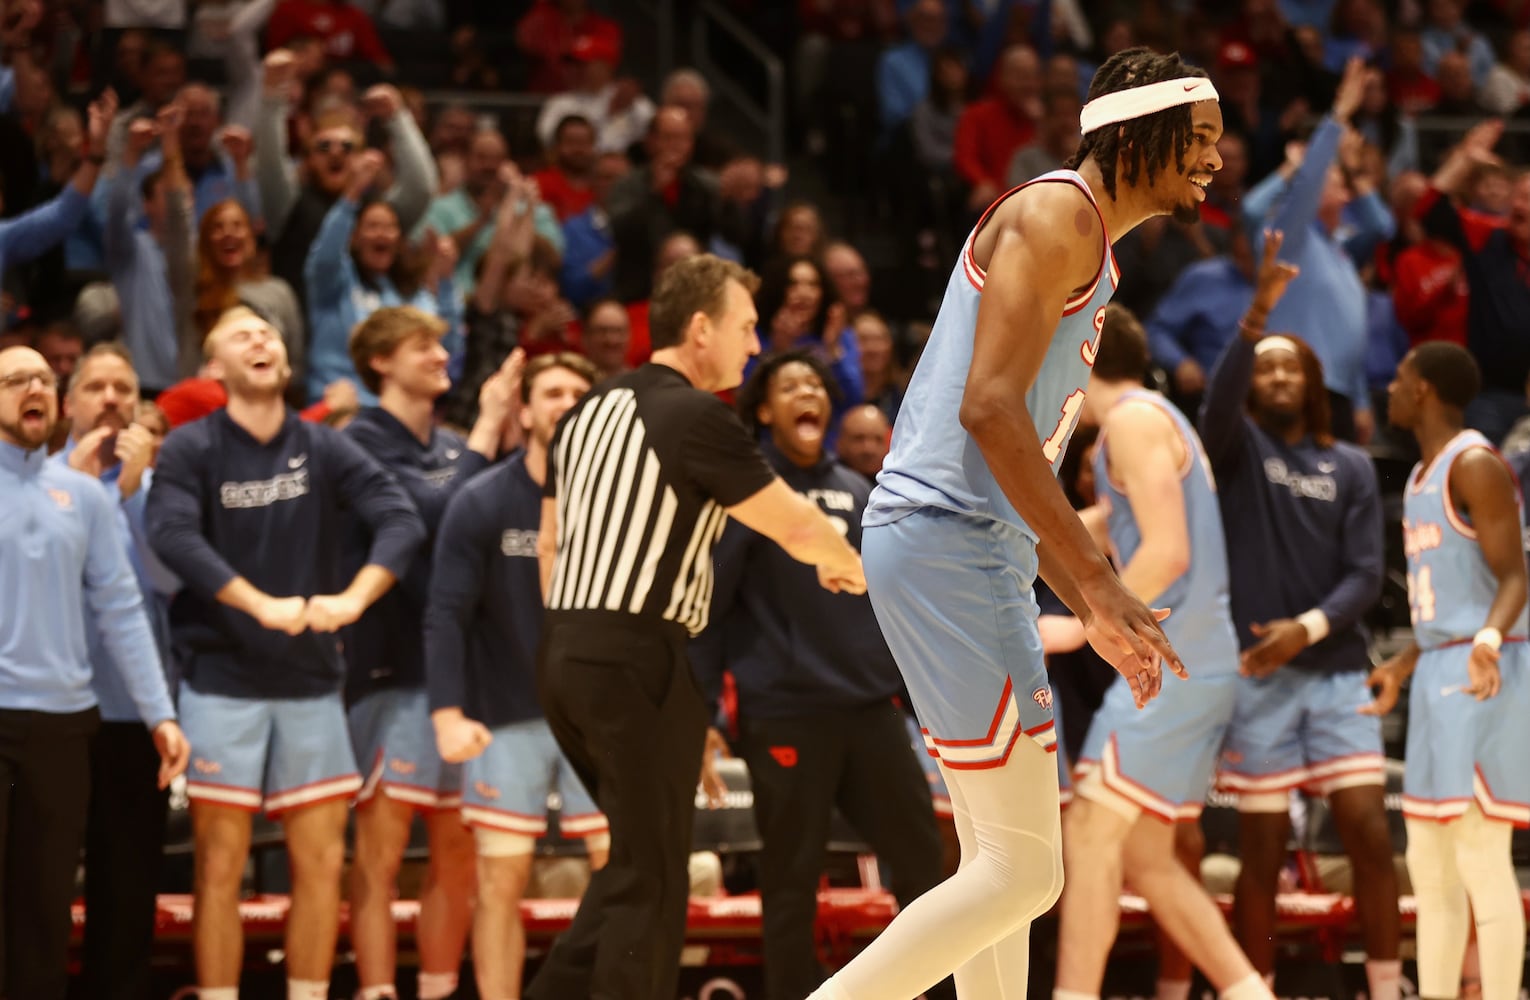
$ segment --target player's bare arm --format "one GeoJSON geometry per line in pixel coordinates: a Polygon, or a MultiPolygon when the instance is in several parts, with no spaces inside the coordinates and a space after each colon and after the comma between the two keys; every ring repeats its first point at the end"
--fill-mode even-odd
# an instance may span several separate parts
{"type": "Polygon", "coordinates": [[[1098,217],[1084,194],[1070,186],[1042,184],[1004,202],[975,240],[974,257],[987,273],[977,319],[972,361],[960,410],[961,423],[975,441],[1009,502],[1046,543],[1042,548],[1046,578],[1063,600],[1083,603],[1071,608],[1112,642],[1121,644],[1134,663],[1117,663],[1141,701],[1148,699],[1162,681],[1156,657],[1161,656],[1180,673],[1184,669],[1150,611],[1122,586],[1068,502],[1051,469],[1023,398],[1038,374],[1056,324],[1070,295],[1093,280],[1099,269],[1105,238],[1098,217]]]}
{"type": "Polygon", "coordinates": [[[1109,439],[1109,473],[1131,499],[1131,508],[1141,536],[1141,544],[1120,573],[1122,582],[1150,607],[1163,592],[1190,568],[1191,548],[1181,474],[1189,458],[1184,440],[1170,419],[1157,407],[1142,401],[1126,400],[1114,407],[1104,422],[1104,433],[1109,439]]]}
{"type": "Polygon", "coordinates": [[[1473,647],[1469,664],[1472,694],[1481,700],[1495,696],[1501,685],[1497,645],[1515,624],[1527,600],[1527,575],[1518,505],[1512,474],[1497,455],[1482,448],[1473,448],[1459,455],[1449,473],[1451,496],[1476,530],[1479,547],[1499,586],[1482,628],[1473,647]]]}

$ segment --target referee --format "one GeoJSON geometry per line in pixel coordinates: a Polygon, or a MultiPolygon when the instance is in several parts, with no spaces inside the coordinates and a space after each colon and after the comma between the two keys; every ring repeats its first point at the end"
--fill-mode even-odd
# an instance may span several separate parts
{"type": "Polygon", "coordinates": [[[655,1000],[675,997],[688,894],[687,866],[696,786],[708,719],[686,657],[687,641],[707,625],[713,580],[712,550],[730,515],[818,570],[819,581],[830,591],[864,592],[860,557],[818,507],[776,477],[737,417],[712,394],[739,385],[747,360],[759,351],[753,273],[709,254],[677,262],[662,279],[650,306],[652,362],[600,385],[563,418],[551,447],[538,544],[547,612],[538,666],[539,693],[554,736],[611,824],[610,863],[593,875],[574,922],[557,943],[526,994],[527,1000],[655,1000]]]}

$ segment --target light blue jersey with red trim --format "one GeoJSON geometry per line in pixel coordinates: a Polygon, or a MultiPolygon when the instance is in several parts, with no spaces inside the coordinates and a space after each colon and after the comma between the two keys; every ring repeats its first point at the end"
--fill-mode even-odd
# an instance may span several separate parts
{"type": "MultiPolygon", "coordinates": [[[[1166,634],[1194,677],[1234,673],[1239,665],[1237,642],[1231,619],[1226,544],[1214,476],[1198,435],[1185,417],[1158,393],[1135,391],[1124,394],[1116,405],[1129,401],[1153,405],[1172,421],[1185,446],[1186,460],[1180,471],[1190,550],[1188,569],[1150,602],[1154,608],[1169,608],[1173,614],[1162,624],[1166,634]]],[[[1097,495],[1109,501],[1108,531],[1117,566],[1124,568],[1141,545],[1142,537],[1130,496],[1108,474],[1110,434],[1102,435],[1095,459],[1095,479],[1097,495]]]]}
{"type": "MultiPolygon", "coordinates": [[[[1464,430],[1455,436],[1425,468],[1421,463],[1412,471],[1404,499],[1404,544],[1407,561],[1410,609],[1417,645],[1426,650],[1471,638],[1484,626],[1499,584],[1483,555],[1473,527],[1456,506],[1450,492],[1450,473],[1454,463],[1465,452],[1480,447],[1498,454],[1486,437],[1474,430],[1464,430]]],[[[1526,634],[1527,611],[1522,609],[1511,634],[1520,638],[1526,634]]]]}
{"type": "MultiPolygon", "coordinates": [[[[1045,174],[999,198],[987,211],[967,239],[951,277],[931,333],[898,414],[889,453],[862,520],[868,526],[888,524],[920,508],[936,508],[1010,524],[1034,542],[1037,537],[1002,492],[977,445],[960,423],[959,414],[971,363],[981,293],[986,275],[973,258],[974,238],[999,204],[1027,186],[1044,183],[1073,184],[1094,203],[1089,187],[1076,172],[1064,170],[1045,174]]],[[[1091,283],[1067,302],[1033,385],[1025,392],[1025,402],[1055,475],[1082,408],[1106,307],[1120,279],[1107,232],[1100,265],[1091,283]]]]}

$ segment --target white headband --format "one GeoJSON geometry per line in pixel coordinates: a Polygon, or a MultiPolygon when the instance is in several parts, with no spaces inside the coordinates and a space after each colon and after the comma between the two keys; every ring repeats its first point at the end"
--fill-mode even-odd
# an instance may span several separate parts
{"type": "Polygon", "coordinates": [[[1081,134],[1087,134],[1102,127],[1131,120],[1181,105],[1219,99],[1217,92],[1209,79],[1202,77],[1187,77],[1145,85],[1104,95],[1087,102],[1080,114],[1081,134]]]}
{"type": "Polygon", "coordinates": [[[1255,345],[1255,355],[1257,356],[1271,350],[1284,349],[1301,356],[1296,343],[1290,338],[1280,335],[1272,335],[1261,338],[1255,345]]]}

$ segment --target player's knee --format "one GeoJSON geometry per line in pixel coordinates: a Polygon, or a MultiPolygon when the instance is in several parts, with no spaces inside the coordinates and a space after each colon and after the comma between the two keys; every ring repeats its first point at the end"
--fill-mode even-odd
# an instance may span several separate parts
{"type": "MultiPolygon", "coordinates": [[[[287,847],[294,882],[309,885],[338,884],[344,864],[345,847],[343,837],[332,837],[307,836],[300,838],[288,838],[287,847]]],[[[397,863],[392,867],[396,874],[397,863]]]]}
{"type": "Polygon", "coordinates": [[[239,894],[249,852],[238,845],[205,838],[196,844],[194,864],[197,890],[199,895],[214,894],[239,894]]]}
{"type": "Polygon", "coordinates": [[[994,915],[1003,922],[1013,924],[1035,919],[1048,911],[1061,895],[1064,879],[1064,861],[1058,845],[1031,834],[1017,831],[1005,831],[1005,835],[993,839],[973,863],[989,868],[988,884],[992,887],[991,904],[998,912],[994,915]]]}
{"type": "Polygon", "coordinates": [[[1392,870],[1392,854],[1391,831],[1384,812],[1368,812],[1363,814],[1348,817],[1339,831],[1341,842],[1345,844],[1352,866],[1357,870],[1392,870]]]}
{"type": "Polygon", "coordinates": [[[477,893],[481,904],[505,906],[516,906],[522,898],[530,879],[532,863],[532,854],[513,855],[515,856],[480,856],[477,867],[477,893]]]}

